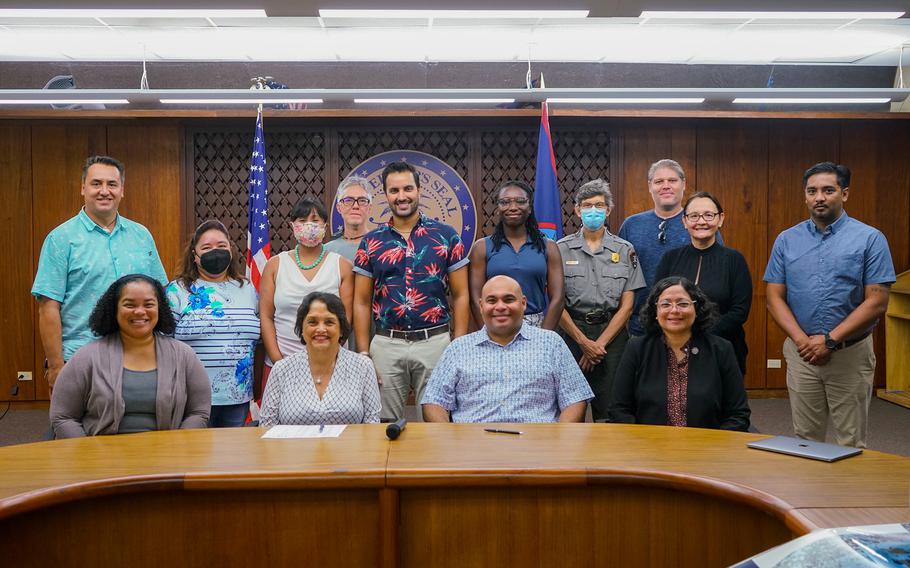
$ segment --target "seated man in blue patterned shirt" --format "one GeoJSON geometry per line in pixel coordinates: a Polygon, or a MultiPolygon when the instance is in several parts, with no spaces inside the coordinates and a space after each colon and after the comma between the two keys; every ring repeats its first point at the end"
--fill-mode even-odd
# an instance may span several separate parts
{"type": "Polygon", "coordinates": [[[555,332],[533,327],[523,322],[526,300],[518,283],[508,276],[496,276],[485,284],[478,300],[485,325],[481,330],[456,339],[447,347],[429,379],[422,401],[424,420],[431,422],[504,422],[584,422],[587,401],[593,399],[593,393],[566,345],[555,332]]]}

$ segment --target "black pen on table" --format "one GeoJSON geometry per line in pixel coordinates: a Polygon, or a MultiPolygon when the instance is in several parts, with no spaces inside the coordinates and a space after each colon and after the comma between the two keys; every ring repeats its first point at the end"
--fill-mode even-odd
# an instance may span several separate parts
{"type": "Polygon", "coordinates": [[[517,435],[520,435],[524,432],[513,430],[502,429],[494,428],[484,428],[484,432],[497,433],[517,435]]]}

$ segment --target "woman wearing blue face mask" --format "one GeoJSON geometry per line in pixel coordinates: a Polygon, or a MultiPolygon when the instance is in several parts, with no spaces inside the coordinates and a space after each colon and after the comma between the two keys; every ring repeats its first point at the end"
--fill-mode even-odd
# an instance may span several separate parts
{"type": "MultiPolygon", "coordinates": [[[[480,297],[482,287],[487,280],[498,275],[507,275],[518,281],[527,299],[526,323],[555,331],[563,309],[563,274],[560,254],[555,242],[546,239],[539,229],[533,210],[532,188],[523,181],[506,181],[496,194],[499,219],[493,234],[476,242],[470,253],[469,280],[471,299],[475,300],[480,297]]],[[[477,301],[472,301],[471,306],[475,321],[479,324],[483,322],[477,301]]]]}
{"type": "Polygon", "coordinates": [[[595,395],[592,405],[593,420],[606,420],[613,378],[628,339],[626,326],[634,305],[634,291],[645,286],[645,280],[633,247],[630,243],[610,233],[606,226],[606,219],[614,205],[608,182],[598,179],[582,185],[575,195],[575,213],[581,218],[583,226],[579,232],[561,239],[558,245],[562,257],[565,280],[565,308],[560,320],[560,327],[567,344],[577,360],[595,395]]]}

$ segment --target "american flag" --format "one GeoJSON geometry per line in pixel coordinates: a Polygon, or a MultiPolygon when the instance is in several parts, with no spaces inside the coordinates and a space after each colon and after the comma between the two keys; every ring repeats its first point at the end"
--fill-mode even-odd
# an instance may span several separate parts
{"type": "Polygon", "coordinates": [[[261,275],[270,256],[270,228],[268,216],[268,201],[265,146],[262,122],[262,106],[260,105],[256,122],[252,153],[250,164],[248,210],[248,234],[247,265],[246,274],[258,292],[261,275]]]}

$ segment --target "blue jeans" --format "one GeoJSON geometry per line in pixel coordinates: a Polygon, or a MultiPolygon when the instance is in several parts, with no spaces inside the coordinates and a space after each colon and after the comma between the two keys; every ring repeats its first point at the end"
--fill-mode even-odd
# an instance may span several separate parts
{"type": "Polygon", "coordinates": [[[211,428],[234,427],[241,427],[244,425],[249,408],[249,402],[230,405],[215,405],[211,407],[209,422],[207,426],[211,428]]]}

